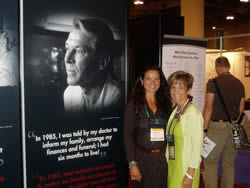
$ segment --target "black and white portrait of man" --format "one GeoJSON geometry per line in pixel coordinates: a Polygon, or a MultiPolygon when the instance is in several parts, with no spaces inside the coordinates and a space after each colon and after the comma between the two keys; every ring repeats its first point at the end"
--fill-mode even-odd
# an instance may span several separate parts
{"type": "Polygon", "coordinates": [[[121,85],[114,79],[112,74],[114,45],[115,42],[112,31],[107,24],[97,19],[93,18],[91,19],[74,19],[73,28],[69,34],[65,44],[65,50],[66,50],[64,59],[67,76],[67,83],[68,85],[64,92],[64,106],[66,112],[91,112],[113,108],[122,103],[121,85]]]}
{"type": "Polygon", "coordinates": [[[124,10],[114,9],[107,11],[110,7],[122,7],[125,1],[120,2],[112,0],[107,1],[98,7],[98,1],[89,1],[80,1],[76,4],[69,1],[64,1],[59,3],[43,1],[38,4],[34,3],[28,4],[32,6],[24,13],[24,20],[30,20],[24,24],[24,68],[25,85],[27,109],[31,115],[30,118],[36,120],[38,115],[42,120],[49,119],[54,119],[62,114],[67,117],[76,116],[81,117],[83,116],[108,114],[111,116],[115,113],[121,114],[125,101],[125,18],[124,10]],[[36,12],[28,11],[36,9],[36,12]]]}

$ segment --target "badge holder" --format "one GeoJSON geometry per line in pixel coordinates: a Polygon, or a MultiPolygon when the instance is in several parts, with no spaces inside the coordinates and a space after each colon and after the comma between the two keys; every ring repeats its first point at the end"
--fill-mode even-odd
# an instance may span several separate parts
{"type": "Polygon", "coordinates": [[[160,118],[149,118],[150,134],[150,141],[165,141],[164,128],[163,130],[164,124],[164,120],[160,118]]]}
{"type": "Polygon", "coordinates": [[[174,139],[174,135],[167,135],[168,148],[169,152],[169,160],[175,160],[175,146],[174,139]]]}

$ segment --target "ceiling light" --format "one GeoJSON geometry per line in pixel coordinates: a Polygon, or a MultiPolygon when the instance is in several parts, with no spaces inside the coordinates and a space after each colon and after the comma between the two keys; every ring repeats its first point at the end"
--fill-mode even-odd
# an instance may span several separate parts
{"type": "Polygon", "coordinates": [[[240,2],[249,2],[249,0],[240,0],[240,2]]]}
{"type": "Polygon", "coordinates": [[[212,26],[212,29],[215,30],[216,28],[216,26],[212,26]]]}
{"type": "Polygon", "coordinates": [[[144,1],[142,0],[135,0],[134,3],[136,5],[143,5],[144,3],[144,1]]]}
{"type": "Polygon", "coordinates": [[[229,20],[234,20],[235,18],[235,17],[231,15],[232,16],[227,16],[226,19],[229,20]]]}

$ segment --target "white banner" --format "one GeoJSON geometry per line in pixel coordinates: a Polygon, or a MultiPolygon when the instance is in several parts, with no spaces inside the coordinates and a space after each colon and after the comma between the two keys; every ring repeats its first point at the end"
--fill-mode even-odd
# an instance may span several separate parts
{"type": "Polygon", "coordinates": [[[185,42],[184,43],[186,44],[181,44],[180,41],[185,41],[185,37],[181,37],[181,39],[176,39],[178,40],[178,44],[173,44],[173,40],[170,44],[165,44],[163,45],[162,54],[162,68],[166,78],[168,78],[173,72],[181,70],[184,71],[188,72],[193,75],[194,79],[194,82],[191,94],[193,97],[193,103],[194,103],[198,106],[201,111],[203,111],[205,92],[205,72],[206,52],[206,48],[204,47],[199,46],[195,45],[192,45],[192,40],[188,39],[189,42],[190,40],[190,45],[185,42]]]}

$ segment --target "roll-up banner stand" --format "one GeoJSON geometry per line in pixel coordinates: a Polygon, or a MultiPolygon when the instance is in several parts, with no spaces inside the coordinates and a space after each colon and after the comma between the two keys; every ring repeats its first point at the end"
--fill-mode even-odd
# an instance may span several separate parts
{"type": "Polygon", "coordinates": [[[23,87],[24,97],[23,112],[24,134],[24,186],[29,188],[62,187],[76,188],[89,187],[107,188],[116,187],[127,187],[127,168],[123,146],[122,133],[125,98],[125,72],[126,66],[125,59],[126,55],[125,45],[126,37],[127,1],[123,0],[70,0],[24,0],[21,5],[22,9],[23,49],[23,72],[24,80],[23,87]]]}
{"type": "Polygon", "coordinates": [[[193,97],[193,102],[198,106],[201,111],[203,111],[204,100],[205,94],[205,74],[206,56],[206,52],[207,40],[196,38],[187,37],[171,35],[164,35],[162,49],[162,68],[166,78],[168,78],[173,72],[181,70],[192,74],[194,78],[194,82],[191,94],[193,97]]]}
{"type": "Polygon", "coordinates": [[[20,97],[19,93],[20,89],[19,81],[19,36],[18,29],[19,25],[18,20],[18,0],[2,0],[0,8],[0,187],[6,188],[15,187],[22,187],[22,183],[21,140],[20,111],[20,97]]]}

